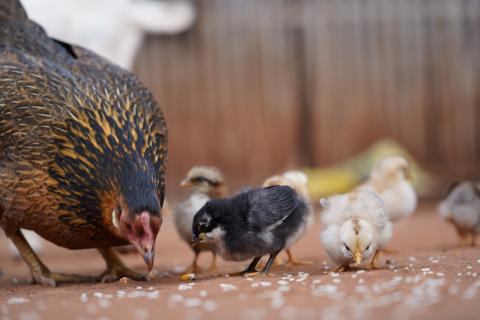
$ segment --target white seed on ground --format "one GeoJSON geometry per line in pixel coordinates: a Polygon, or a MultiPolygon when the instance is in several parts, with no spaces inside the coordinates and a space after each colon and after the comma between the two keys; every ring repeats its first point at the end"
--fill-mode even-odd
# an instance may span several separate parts
{"type": "Polygon", "coordinates": [[[21,304],[29,302],[29,299],[22,297],[13,297],[7,300],[7,304],[11,304],[9,305],[16,304],[21,304]]]}
{"type": "Polygon", "coordinates": [[[99,300],[98,301],[98,305],[103,308],[107,308],[111,307],[112,302],[109,300],[105,299],[101,299],[99,300]]]}
{"type": "Polygon", "coordinates": [[[88,302],[88,298],[87,293],[82,293],[80,297],[81,302],[85,303],[88,302]]]}
{"type": "Polygon", "coordinates": [[[216,302],[211,300],[207,300],[209,301],[205,301],[205,303],[203,305],[204,310],[210,312],[212,312],[216,310],[218,306],[216,302]]]}
{"type": "Polygon", "coordinates": [[[200,296],[204,298],[208,296],[208,292],[205,290],[201,290],[199,293],[200,296]]]}
{"type": "Polygon", "coordinates": [[[157,290],[153,290],[155,291],[148,292],[146,296],[147,296],[148,299],[155,299],[159,298],[160,294],[161,293],[157,290]]]}
{"type": "Polygon", "coordinates": [[[238,289],[237,286],[236,286],[232,284],[221,283],[219,286],[221,287],[224,292],[233,291],[231,290],[236,290],[238,289]]]}
{"type": "Polygon", "coordinates": [[[184,304],[185,307],[190,308],[194,308],[199,306],[203,303],[202,302],[199,298],[187,298],[189,299],[185,299],[183,304],[184,304]]]}
{"type": "Polygon", "coordinates": [[[194,287],[188,284],[179,284],[178,286],[178,290],[181,291],[191,290],[194,287]]]}

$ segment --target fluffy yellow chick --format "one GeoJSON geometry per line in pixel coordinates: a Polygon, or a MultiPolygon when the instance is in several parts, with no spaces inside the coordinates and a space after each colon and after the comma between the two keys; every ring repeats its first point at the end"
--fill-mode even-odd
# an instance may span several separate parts
{"type": "Polygon", "coordinates": [[[276,175],[266,179],[262,186],[263,187],[267,187],[279,185],[288,186],[295,190],[298,195],[304,199],[308,207],[308,212],[305,216],[302,226],[289,240],[285,250],[288,257],[287,264],[298,265],[310,264],[312,262],[306,261],[299,261],[294,258],[291,252],[291,248],[306,232],[313,222],[313,209],[308,192],[308,177],[301,171],[294,170],[292,171],[287,171],[280,175],[276,175]]]}
{"type": "Polygon", "coordinates": [[[320,240],[327,253],[333,262],[339,265],[337,271],[343,271],[353,263],[358,265],[371,258],[369,268],[377,268],[378,253],[390,240],[392,236],[392,225],[385,215],[383,202],[378,194],[369,188],[364,188],[348,194],[336,195],[326,199],[319,201],[324,209],[322,216],[323,229],[320,235],[320,240]]]}
{"type": "Polygon", "coordinates": [[[412,178],[411,173],[411,169],[407,160],[401,156],[388,156],[378,161],[374,166],[368,181],[358,188],[370,187],[380,195],[385,205],[385,213],[390,221],[394,223],[403,220],[412,215],[415,210],[417,203],[417,197],[414,189],[410,181],[412,178]]]}
{"type": "Polygon", "coordinates": [[[209,251],[213,253],[212,263],[210,269],[212,271],[216,270],[216,254],[208,245],[204,244],[191,245],[193,219],[198,210],[204,206],[210,199],[216,199],[225,197],[227,193],[227,189],[224,176],[220,170],[214,167],[204,166],[193,166],[179,186],[190,189],[190,193],[186,199],[173,211],[174,222],[178,233],[183,240],[190,246],[194,252],[194,260],[187,270],[185,274],[194,273],[199,271],[197,263],[199,253],[203,251],[209,251]]]}

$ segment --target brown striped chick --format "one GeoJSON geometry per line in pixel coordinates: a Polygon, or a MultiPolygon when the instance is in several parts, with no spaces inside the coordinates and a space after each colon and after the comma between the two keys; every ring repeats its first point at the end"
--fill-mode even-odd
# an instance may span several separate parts
{"type": "Polygon", "coordinates": [[[369,180],[359,188],[367,186],[376,191],[381,197],[385,205],[385,212],[388,218],[392,223],[396,223],[407,218],[412,215],[415,210],[417,203],[417,197],[414,189],[410,181],[412,177],[410,165],[406,159],[400,156],[389,156],[378,161],[373,168],[369,180]]]}
{"type": "Polygon", "coordinates": [[[208,200],[222,198],[226,196],[227,190],[224,177],[220,170],[214,167],[202,166],[195,166],[190,169],[185,178],[179,186],[192,190],[189,195],[173,212],[174,222],[178,233],[183,240],[191,247],[194,252],[194,259],[192,263],[188,268],[182,277],[189,273],[197,273],[199,270],[197,263],[199,253],[203,251],[210,251],[213,255],[210,271],[216,270],[216,254],[207,244],[199,243],[192,246],[191,242],[192,238],[192,229],[193,219],[198,210],[202,208],[208,200]]]}
{"type": "Polygon", "coordinates": [[[302,171],[295,170],[285,172],[282,174],[273,176],[265,180],[262,187],[267,187],[279,185],[288,186],[295,190],[298,195],[304,200],[307,206],[307,213],[303,219],[302,226],[291,237],[286,246],[285,251],[287,253],[288,259],[287,264],[298,265],[312,264],[308,261],[301,261],[295,260],[291,252],[291,248],[306,232],[313,222],[313,207],[308,192],[308,178],[302,171]]]}
{"type": "Polygon", "coordinates": [[[392,224],[387,218],[384,212],[384,205],[379,195],[371,189],[365,188],[348,194],[336,195],[326,199],[322,199],[320,202],[324,209],[322,216],[323,229],[320,235],[320,240],[330,258],[338,265],[337,271],[343,271],[348,268],[351,264],[359,265],[370,259],[369,268],[377,268],[377,261],[379,252],[390,240],[392,236],[392,224]]]}

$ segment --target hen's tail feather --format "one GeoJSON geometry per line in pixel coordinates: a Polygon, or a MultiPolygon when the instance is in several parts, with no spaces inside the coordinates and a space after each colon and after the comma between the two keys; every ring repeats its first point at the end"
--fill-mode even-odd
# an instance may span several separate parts
{"type": "Polygon", "coordinates": [[[18,0],[1,0],[0,3],[0,23],[6,21],[13,20],[17,21],[21,20],[25,20],[29,19],[20,1],[18,0]]]}

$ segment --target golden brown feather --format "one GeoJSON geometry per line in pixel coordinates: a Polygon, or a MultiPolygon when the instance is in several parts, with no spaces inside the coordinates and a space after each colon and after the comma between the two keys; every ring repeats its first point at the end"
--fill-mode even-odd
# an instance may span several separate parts
{"type": "MultiPolygon", "coordinates": [[[[153,244],[161,222],[160,210],[165,196],[165,170],[167,131],[162,112],[150,92],[131,73],[116,66],[87,50],[51,39],[46,34],[41,27],[28,20],[18,0],[5,0],[0,6],[0,148],[0,224],[18,246],[25,246],[19,228],[31,229],[58,245],[72,249],[103,248],[132,243],[149,259],[153,259],[153,244]],[[117,217],[121,227],[112,223],[117,217]],[[118,209],[118,217],[112,214],[118,209]]],[[[41,268],[39,258],[26,258],[35,279],[40,282],[38,272],[41,268]]],[[[102,252],[104,256],[115,262],[117,267],[123,267],[108,253],[102,252]]],[[[59,281],[71,279],[58,277],[59,281]]]]}

